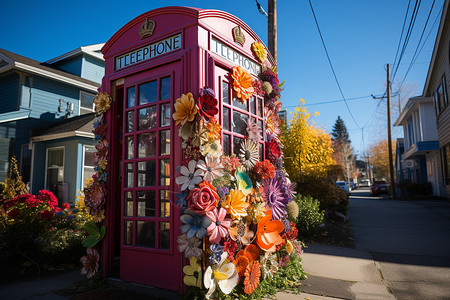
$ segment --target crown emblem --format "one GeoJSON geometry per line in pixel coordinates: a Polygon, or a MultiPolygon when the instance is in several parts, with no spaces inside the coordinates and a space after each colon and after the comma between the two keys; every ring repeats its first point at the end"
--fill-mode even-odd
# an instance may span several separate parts
{"type": "Polygon", "coordinates": [[[240,26],[237,26],[232,29],[234,40],[237,44],[238,43],[242,46],[243,46],[245,42],[245,38],[244,34],[241,29],[240,26]]]}
{"type": "Polygon", "coordinates": [[[139,34],[141,38],[142,39],[148,36],[154,35],[153,34],[153,32],[156,24],[154,21],[147,18],[141,26],[139,30],[139,34]]]}

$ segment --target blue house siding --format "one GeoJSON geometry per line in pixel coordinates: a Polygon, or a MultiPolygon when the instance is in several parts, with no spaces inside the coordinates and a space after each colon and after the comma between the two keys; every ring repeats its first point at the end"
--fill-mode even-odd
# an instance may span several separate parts
{"type": "Polygon", "coordinates": [[[83,63],[81,77],[98,83],[101,83],[102,79],[104,75],[104,61],[88,55],[84,55],[83,58],[83,63]]]}
{"type": "Polygon", "coordinates": [[[17,110],[18,106],[19,88],[19,83],[20,81],[19,76],[16,72],[11,74],[7,75],[0,78],[0,114],[2,113],[11,112],[17,110]]]}
{"type": "Polygon", "coordinates": [[[74,58],[68,59],[61,62],[58,62],[52,65],[53,66],[72,74],[82,77],[81,75],[82,73],[82,55],[79,55],[74,58]]]}

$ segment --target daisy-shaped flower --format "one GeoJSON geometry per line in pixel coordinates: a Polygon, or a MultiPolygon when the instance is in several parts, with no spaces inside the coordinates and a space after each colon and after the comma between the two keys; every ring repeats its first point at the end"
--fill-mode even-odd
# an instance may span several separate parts
{"type": "Polygon", "coordinates": [[[228,229],[231,224],[231,219],[225,218],[227,213],[224,208],[220,208],[220,210],[215,209],[211,211],[206,213],[206,216],[211,219],[211,223],[207,229],[207,233],[209,236],[209,241],[213,244],[220,242],[221,238],[225,238],[228,234],[228,229]]]}
{"type": "Polygon", "coordinates": [[[286,198],[281,186],[280,181],[272,179],[270,180],[265,180],[264,185],[265,201],[267,205],[271,210],[273,215],[273,219],[280,220],[287,214],[286,208],[288,201],[286,198]]]}
{"type": "Polygon", "coordinates": [[[244,275],[245,275],[244,284],[244,292],[247,294],[251,294],[258,286],[260,282],[260,278],[261,274],[260,269],[260,263],[257,261],[251,261],[246,268],[244,275]]]}
{"type": "Polygon", "coordinates": [[[281,121],[278,116],[279,115],[273,111],[275,110],[270,109],[267,107],[265,107],[265,113],[266,129],[266,133],[269,134],[273,134],[277,136],[278,137],[281,133],[281,131],[279,127],[281,123],[281,121]]]}
{"type": "Polygon", "coordinates": [[[201,240],[207,233],[207,227],[211,224],[211,220],[207,216],[203,216],[199,215],[188,209],[186,209],[183,215],[180,216],[180,221],[184,224],[180,226],[180,230],[181,234],[187,234],[187,238],[190,239],[196,235],[201,240]]]}
{"type": "Polygon", "coordinates": [[[251,243],[254,236],[254,232],[250,230],[248,226],[241,220],[236,220],[232,222],[232,223],[228,230],[229,230],[229,233],[232,240],[241,242],[244,245],[248,245],[251,243]]]}
{"type": "Polygon", "coordinates": [[[198,98],[197,106],[199,115],[208,121],[211,118],[217,114],[218,114],[218,100],[214,97],[208,94],[203,94],[205,95],[200,95],[198,98]]]}
{"type": "Polygon", "coordinates": [[[252,44],[252,49],[256,56],[259,60],[260,62],[264,62],[266,58],[267,54],[267,53],[264,48],[264,45],[256,41],[253,43],[252,44]]]}
{"type": "Polygon", "coordinates": [[[202,288],[202,272],[200,264],[198,262],[196,257],[190,257],[189,262],[191,263],[190,264],[183,267],[183,271],[185,275],[183,279],[184,284],[197,287],[202,288]]]}
{"type": "Polygon", "coordinates": [[[197,168],[203,171],[204,175],[203,179],[206,181],[210,182],[215,179],[223,176],[223,172],[224,168],[219,157],[214,157],[209,154],[207,154],[205,158],[205,161],[201,160],[197,163],[197,168]]]}
{"type": "Polygon", "coordinates": [[[275,177],[275,167],[269,160],[265,160],[263,161],[259,161],[255,164],[254,171],[259,177],[259,178],[263,180],[266,179],[271,179],[275,177]]]}
{"type": "Polygon", "coordinates": [[[251,75],[243,68],[240,66],[236,66],[238,67],[233,67],[233,74],[230,76],[234,79],[233,84],[233,88],[237,93],[237,97],[243,102],[244,102],[251,97],[254,91],[252,84],[253,79],[251,75]]]}
{"type": "Polygon", "coordinates": [[[209,141],[219,140],[221,137],[222,126],[219,124],[216,118],[212,117],[206,125],[207,135],[209,141]]]}
{"type": "Polygon", "coordinates": [[[86,251],[87,255],[80,258],[80,262],[81,262],[83,266],[81,270],[81,274],[86,276],[89,279],[93,277],[98,270],[99,266],[99,258],[100,260],[99,253],[93,248],[87,248],[86,251]]]}
{"type": "Polygon", "coordinates": [[[276,255],[275,253],[265,252],[265,255],[261,258],[261,262],[260,262],[263,272],[264,279],[268,277],[272,278],[274,274],[278,272],[278,264],[276,260],[276,255]]]}
{"type": "Polygon", "coordinates": [[[267,252],[276,252],[276,246],[282,244],[283,240],[279,234],[285,229],[283,223],[279,220],[272,220],[272,213],[268,210],[265,217],[262,218],[257,227],[256,240],[257,245],[262,249],[267,252]]]}
{"type": "Polygon", "coordinates": [[[252,118],[248,118],[246,122],[247,127],[248,139],[251,140],[256,143],[261,139],[261,135],[260,133],[261,131],[258,126],[257,123],[252,120],[252,118]]]}
{"type": "Polygon", "coordinates": [[[204,275],[204,286],[209,290],[205,296],[208,300],[211,298],[215,290],[217,285],[224,294],[229,294],[239,282],[239,275],[235,269],[235,265],[227,260],[228,254],[225,252],[223,252],[219,263],[215,265],[208,267],[204,275]]]}
{"type": "Polygon", "coordinates": [[[96,97],[93,101],[95,105],[95,111],[97,115],[99,115],[107,111],[110,107],[111,101],[112,103],[112,99],[107,93],[103,92],[99,92],[96,97]]]}
{"type": "Polygon", "coordinates": [[[188,239],[186,234],[185,234],[178,236],[177,240],[178,244],[178,248],[179,252],[184,252],[186,258],[195,257],[200,258],[202,253],[202,250],[200,249],[201,241],[198,237],[195,236],[189,239],[188,239]]]}
{"type": "Polygon", "coordinates": [[[194,99],[192,94],[190,93],[185,94],[187,95],[183,94],[180,98],[176,99],[175,107],[175,111],[172,116],[175,121],[176,121],[176,125],[180,125],[178,124],[184,125],[187,121],[191,123],[194,119],[197,112],[197,109],[195,105],[195,99],[194,99]]]}
{"type": "Polygon", "coordinates": [[[230,190],[230,194],[226,196],[225,200],[223,201],[222,206],[231,216],[233,220],[240,219],[238,218],[245,217],[247,214],[247,210],[246,210],[249,205],[250,204],[245,201],[246,200],[246,196],[244,195],[242,191],[236,190],[230,190]]]}
{"type": "Polygon", "coordinates": [[[258,144],[250,140],[244,140],[241,144],[241,145],[239,153],[239,158],[242,164],[246,170],[248,170],[252,168],[256,163],[259,159],[259,155],[258,144]]]}
{"type": "Polygon", "coordinates": [[[180,173],[183,175],[176,178],[176,182],[178,185],[182,185],[181,188],[182,191],[186,189],[187,187],[190,191],[191,190],[195,187],[195,185],[201,182],[202,181],[203,171],[199,169],[196,170],[196,168],[197,162],[194,160],[189,161],[187,168],[186,166],[181,166],[180,171],[180,173]]]}
{"type": "MultiPolygon", "coordinates": [[[[248,257],[243,255],[240,255],[236,257],[236,258],[233,262],[233,263],[235,266],[235,268],[238,273],[240,278],[242,278],[244,275],[246,269],[250,261],[249,261],[248,257]]],[[[241,250],[240,252],[242,252],[241,250]]]]}
{"type": "Polygon", "coordinates": [[[222,147],[220,143],[220,140],[217,140],[211,143],[207,143],[203,145],[200,147],[200,151],[203,156],[205,156],[209,153],[211,156],[216,157],[220,157],[222,154],[222,147]]]}

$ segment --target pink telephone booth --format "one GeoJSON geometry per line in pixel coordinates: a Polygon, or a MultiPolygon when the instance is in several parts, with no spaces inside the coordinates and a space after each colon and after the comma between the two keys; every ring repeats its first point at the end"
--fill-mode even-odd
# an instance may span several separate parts
{"type": "MultiPolygon", "coordinates": [[[[237,101],[233,91],[233,82],[230,75],[233,67],[240,66],[256,78],[263,67],[252,50],[254,41],[262,43],[258,36],[242,21],[234,16],[222,11],[180,7],[166,7],[153,10],[136,17],[115,33],[102,49],[105,59],[105,74],[102,87],[113,99],[110,110],[105,114],[108,125],[108,168],[105,224],[108,229],[103,246],[103,271],[105,276],[119,276],[123,280],[181,292],[184,288],[182,268],[187,262],[177,248],[177,239],[179,235],[181,208],[175,204],[180,187],[175,181],[182,158],[182,142],[178,134],[179,127],[172,118],[176,99],[190,91],[196,97],[201,87],[208,86],[213,89],[219,102],[219,112],[216,116],[223,128],[221,140],[224,154],[231,155],[244,138],[245,131],[239,122],[251,118],[257,122],[260,128],[264,128],[264,101],[262,97],[254,96],[244,103],[237,101]]],[[[264,140],[258,143],[260,158],[264,158],[264,140]]],[[[275,64],[270,54],[265,63],[269,67],[275,64]]]]}

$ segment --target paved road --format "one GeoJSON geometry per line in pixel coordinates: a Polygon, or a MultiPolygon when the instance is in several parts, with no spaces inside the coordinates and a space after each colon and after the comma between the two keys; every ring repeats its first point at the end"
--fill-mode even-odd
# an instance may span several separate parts
{"type": "Polygon", "coordinates": [[[354,235],[356,248],[369,251],[376,261],[385,282],[397,299],[450,299],[450,202],[440,201],[407,201],[391,200],[387,197],[370,197],[369,189],[359,189],[352,192],[349,204],[349,224],[354,235]]]}

